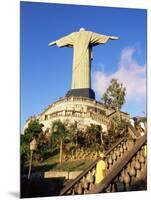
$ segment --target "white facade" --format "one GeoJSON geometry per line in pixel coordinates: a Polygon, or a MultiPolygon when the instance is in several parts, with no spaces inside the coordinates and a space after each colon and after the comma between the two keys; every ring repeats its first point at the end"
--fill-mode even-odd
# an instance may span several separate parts
{"type": "MultiPolygon", "coordinates": [[[[51,131],[51,126],[53,122],[57,120],[61,120],[63,122],[67,121],[70,123],[72,123],[76,121],[79,122],[80,127],[84,127],[89,125],[92,124],[96,124],[101,125],[104,132],[108,131],[107,130],[107,126],[109,122],[110,118],[109,116],[114,115],[115,111],[116,110],[108,109],[101,103],[91,99],[83,97],[65,97],[57,101],[52,104],[40,114],[40,115],[36,118],[40,120],[38,121],[44,125],[43,130],[50,129],[51,131]]],[[[126,116],[124,117],[130,116],[125,113],[126,114],[121,114],[126,116]]],[[[28,121],[29,124],[30,119],[30,117],[28,121]]],[[[27,127],[27,123],[25,126],[27,127]]]]}

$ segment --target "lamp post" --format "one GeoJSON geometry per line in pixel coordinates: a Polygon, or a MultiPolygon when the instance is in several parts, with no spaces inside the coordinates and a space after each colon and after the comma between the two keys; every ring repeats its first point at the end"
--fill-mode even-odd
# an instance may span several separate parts
{"type": "Polygon", "coordinates": [[[29,168],[28,175],[28,179],[30,179],[31,171],[32,160],[33,152],[34,151],[37,149],[37,142],[35,138],[30,142],[30,159],[29,168]]]}

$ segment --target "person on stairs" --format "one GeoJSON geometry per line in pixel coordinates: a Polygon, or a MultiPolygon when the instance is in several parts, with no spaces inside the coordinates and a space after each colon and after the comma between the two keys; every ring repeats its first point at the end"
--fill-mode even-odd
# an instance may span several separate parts
{"type": "Polygon", "coordinates": [[[97,184],[101,182],[104,178],[106,173],[105,172],[106,170],[105,157],[104,153],[100,153],[100,155],[99,155],[101,159],[100,159],[96,165],[95,181],[95,184],[97,184]]]}

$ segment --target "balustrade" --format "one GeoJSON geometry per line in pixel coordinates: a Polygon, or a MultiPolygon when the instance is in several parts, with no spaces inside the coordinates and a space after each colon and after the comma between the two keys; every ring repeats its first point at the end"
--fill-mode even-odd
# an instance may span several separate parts
{"type": "Polygon", "coordinates": [[[102,182],[91,191],[89,193],[111,192],[128,191],[141,190],[145,190],[146,188],[146,171],[147,161],[146,157],[144,153],[144,149],[146,141],[146,137],[145,137],[143,138],[142,138],[138,141],[126,141],[126,145],[128,149],[127,153],[120,159],[119,160],[108,174],[108,178],[107,175],[102,182]]]}
{"type": "MultiPolygon", "coordinates": [[[[146,159],[144,155],[143,154],[143,146],[136,154],[128,163],[117,176],[115,181],[112,182],[112,184],[109,184],[105,191],[108,192],[112,192],[112,187],[113,185],[116,186],[115,189],[115,191],[127,191],[136,190],[137,188],[137,184],[141,184],[139,185],[141,188],[142,181],[143,179],[145,183],[146,169],[146,159]]],[[[142,185],[142,189],[145,189],[144,185],[142,185]]]]}
{"type": "Polygon", "coordinates": [[[85,112],[76,111],[66,110],[66,112],[60,111],[53,113],[49,114],[49,119],[55,118],[63,116],[63,117],[67,117],[71,116],[76,117],[87,118],[85,117],[90,118],[91,118],[96,121],[100,123],[106,124],[107,126],[108,122],[108,118],[105,118],[107,117],[102,115],[95,113],[97,114],[87,112],[83,113],[85,112]]]}
{"type": "Polygon", "coordinates": [[[140,141],[140,142],[136,140],[125,140],[123,137],[121,140],[114,145],[113,146],[110,150],[106,152],[105,162],[106,164],[106,176],[102,181],[102,182],[96,185],[95,184],[95,173],[96,165],[100,158],[99,158],[86,170],[81,174],[71,183],[65,188],[61,191],[60,195],[64,195],[65,194],[69,195],[74,194],[86,194],[90,193],[109,192],[124,191],[135,190],[137,189],[136,185],[143,180],[144,182],[142,186],[142,190],[145,187],[146,167],[147,166],[146,159],[144,151],[145,151],[145,147],[144,147],[146,140],[140,141]]]}

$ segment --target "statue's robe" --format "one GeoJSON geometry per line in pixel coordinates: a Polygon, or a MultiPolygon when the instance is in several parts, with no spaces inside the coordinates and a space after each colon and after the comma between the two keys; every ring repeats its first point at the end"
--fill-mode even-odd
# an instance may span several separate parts
{"type": "Polygon", "coordinates": [[[75,32],[74,32],[56,41],[57,46],[59,47],[63,47],[65,46],[74,48],[73,57],[72,77],[72,89],[89,88],[91,88],[91,48],[96,45],[106,43],[110,37],[105,35],[98,34],[93,32],[87,31],[81,30],[83,31],[75,32]]]}

